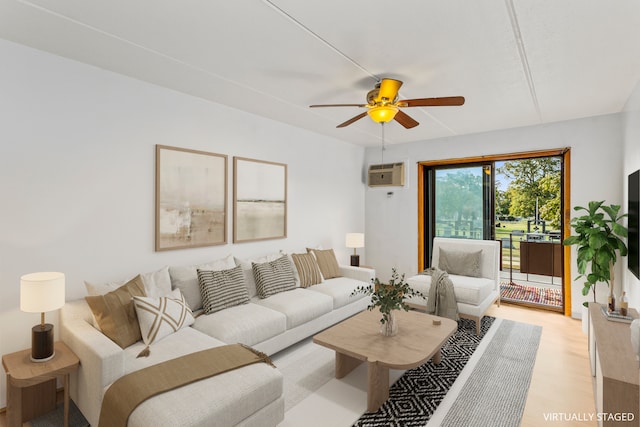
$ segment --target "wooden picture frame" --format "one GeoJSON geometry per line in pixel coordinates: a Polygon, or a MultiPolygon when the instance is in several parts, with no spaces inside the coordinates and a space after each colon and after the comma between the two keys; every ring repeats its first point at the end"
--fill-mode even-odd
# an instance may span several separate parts
{"type": "Polygon", "coordinates": [[[155,215],[155,250],[159,251],[227,244],[227,155],[160,145],[156,145],[156,192],[155,215]]]}
{"type": "Polygon", "coordinates": [[[233,204],[234,217],[233,230],[233,243],[284,238],[287,236],[287,164],[238,157],[234,157],[234,182],[233,191],[234,195],[233,204]]]}

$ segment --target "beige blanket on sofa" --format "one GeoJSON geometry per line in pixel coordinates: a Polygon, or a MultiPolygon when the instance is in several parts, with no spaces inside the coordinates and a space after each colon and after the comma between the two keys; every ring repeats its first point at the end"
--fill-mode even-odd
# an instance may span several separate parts
{"type": "Polygon", "coordinates": [[[105,394],[102,404],[99,422],[99,427],[126,427],[130,415],[136,407],[147,399],[159,394],[194,382],[203,379],[258,362],[264,362],[273,365],[268,356],[255,350],[240,344],[233,344],[201,351],[163,362],[131,373],[115,381],[109,388],[105,394]]]}
{"type": "Polygon", "coordinates": [[[450,279],[447,272],[439,269],[433,269],[431,274],[432,278],[427,301],[426,312],[437,316],[449,318],[458,321],[458,311],[456,297],[455,297],[453,284],[450,279]]]}

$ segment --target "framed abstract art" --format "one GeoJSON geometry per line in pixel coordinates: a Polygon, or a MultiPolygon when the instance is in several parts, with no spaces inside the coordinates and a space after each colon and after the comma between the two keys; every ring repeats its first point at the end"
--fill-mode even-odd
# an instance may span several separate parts
{"type": "Polygon", "coordinates": [[[155,249],[158,251],[225,244],[227,239],[227,155],[174,147],[156,145],[156,198],[155,221],[155,249]]]}
{"type": "Polygon", "coordinates": [[[287,164],[238,157],[234,157],[234,193],[233,208],[234,212],[233,235],[234,243],[250,241],[285,238],[287,234],[287,164]]]}

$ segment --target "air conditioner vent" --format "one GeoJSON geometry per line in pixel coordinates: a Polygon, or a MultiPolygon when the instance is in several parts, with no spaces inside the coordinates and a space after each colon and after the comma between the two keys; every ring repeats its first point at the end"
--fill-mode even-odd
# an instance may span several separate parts
{"type": "Polygon", "coordinates": [[[371,165],[369,166],[368,175],[368,185],[371,187],[396,186],[404,186],[404,163],[394,163],[371,165]]]}

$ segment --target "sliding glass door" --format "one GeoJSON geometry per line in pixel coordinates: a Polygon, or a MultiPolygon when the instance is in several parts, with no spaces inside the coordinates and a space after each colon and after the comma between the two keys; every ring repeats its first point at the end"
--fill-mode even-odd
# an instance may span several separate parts
{"type": "Polygon", "coordinates": [[[432,167],[427,170],[425,188],[427,192],[425,199],[431,219],[426,225],[426,236],[425,242],[429,242],[426,256],[430,257],[432,236],[443,237],[474,239],[493,239],[494,235],[493,218],[493,164],[479,164],[477,165],[466,165],[462,167],[432,167]]]}

